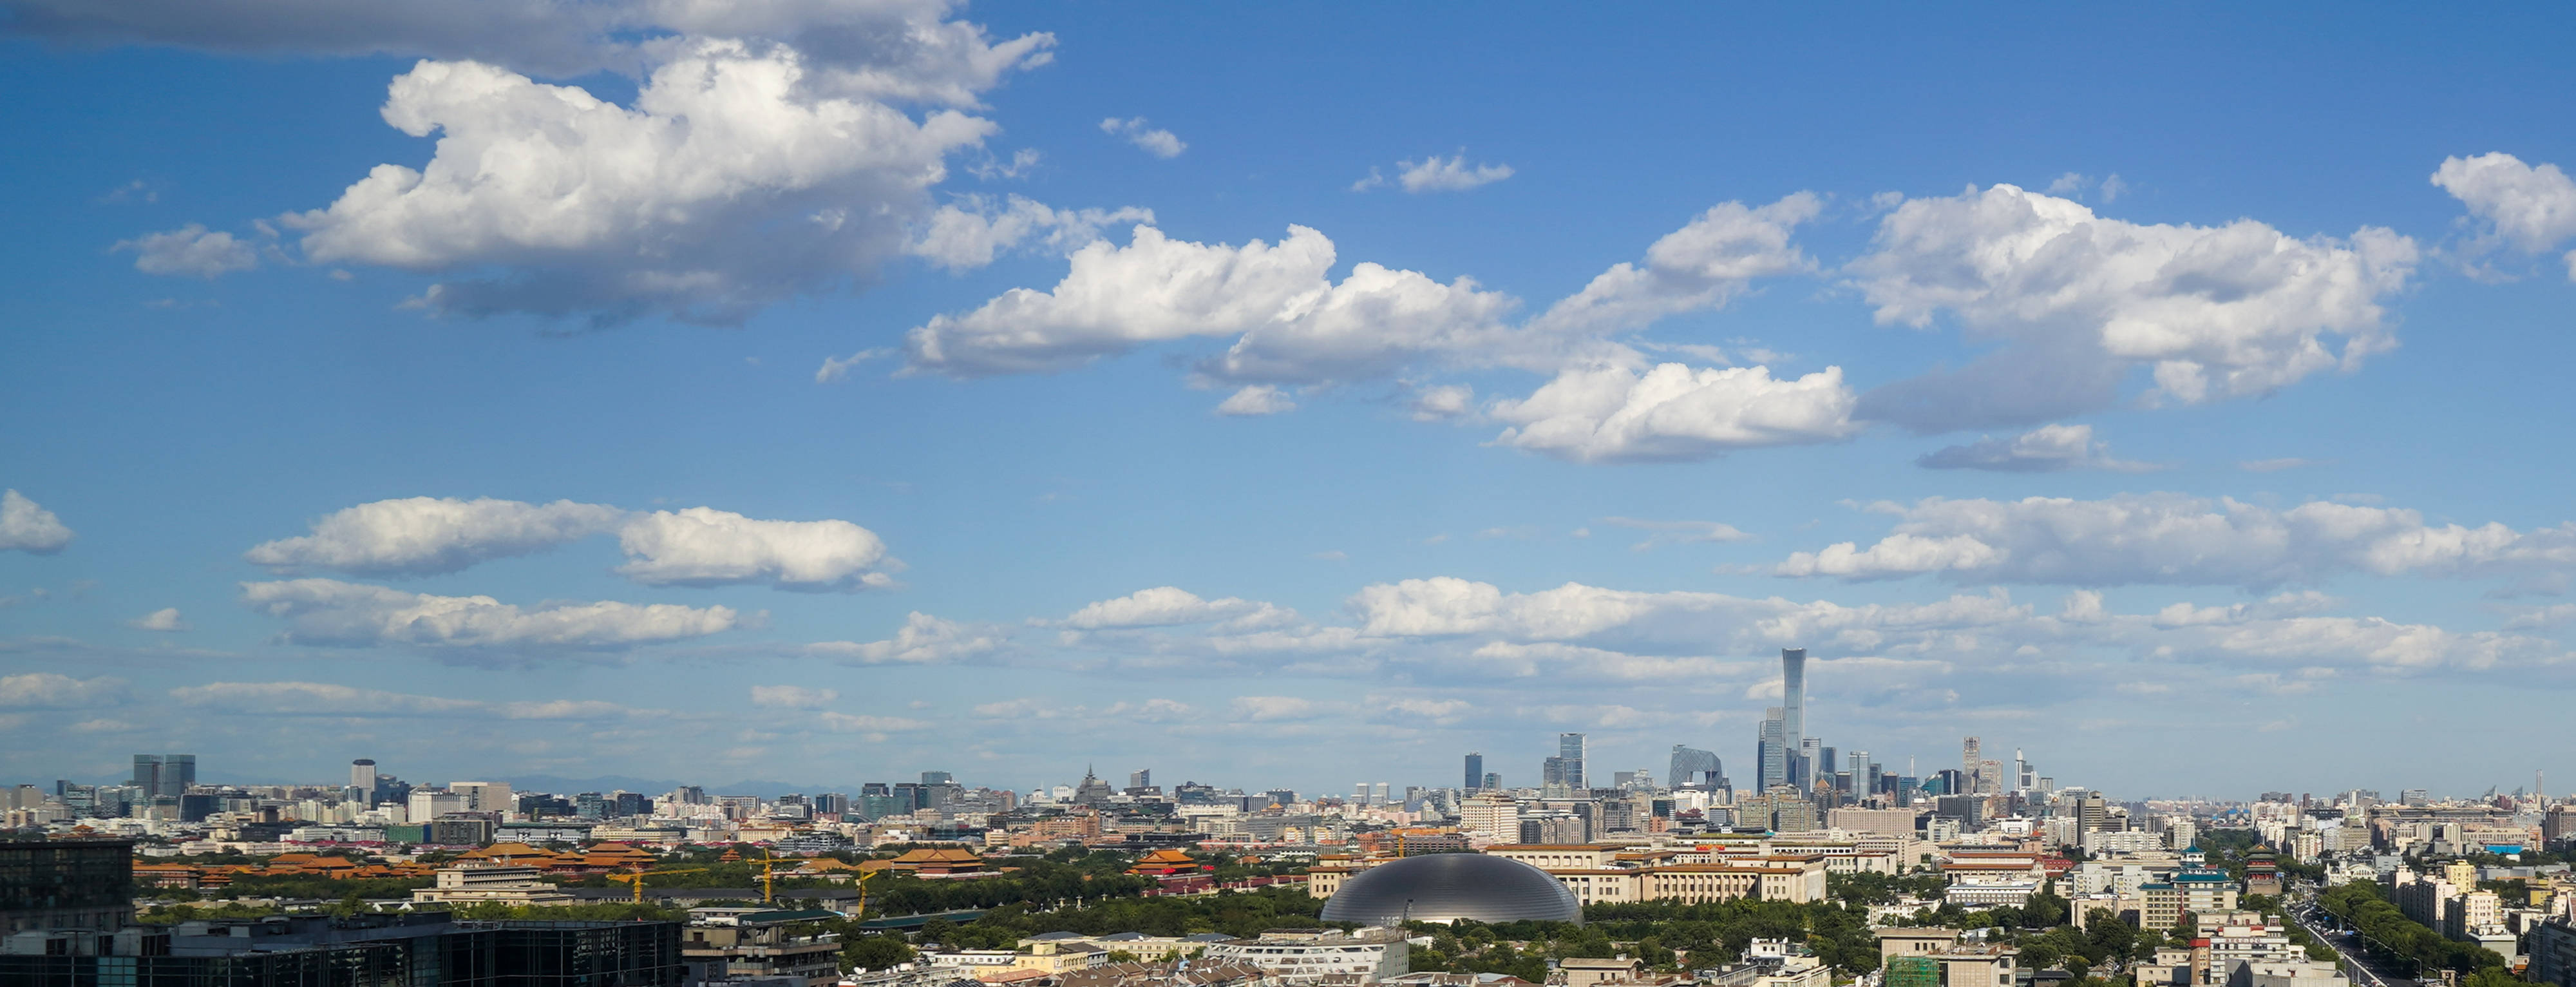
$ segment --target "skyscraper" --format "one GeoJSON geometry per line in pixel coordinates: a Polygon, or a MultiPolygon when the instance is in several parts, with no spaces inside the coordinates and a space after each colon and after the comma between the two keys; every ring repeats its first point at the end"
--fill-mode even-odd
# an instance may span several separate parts
{"type": "Polygon", "coordinates": [[[1714,787],[1723,770],[1720,759],[1712,752],[1675,744],[1672,749],[1667,782],[1674,787],[1697,786],[1714,787]]]}
{"type": "Polygon", "coordinates": [[[1468,752],[1464,758],[1464,789],[1471,792],[1481,790],[1483,786],[1485,776],[1482,752],[1468,752]]]}
{"type": "Polygon", "coordinates": [[[1762,724],[1757,745],[1757,756],[1760,789],[1765,792],[1776,786],[1787,784],[1789,754],[1782,708],[1773,707],[1766,710],[1766,717],[1762,724]]]}
{"type": "Polygon", "coordinates": [[[1783,706],[1781,710],[1784,740],[1788,747],[1795,749],[1800,747],[1804,738],[1803,699],[1804,666],[1807,652],[1802,648],[1784,648],[1781,653],[1782,659],[1783,706]]]}
{"type": "Polygon", "coordinates": [[[1585,734],[1568,732],[1558,734],[1559,751],[1558,756],[1563,762],[1563,782],[1569,788],[1579,792],[1587,788],[1584,765],[1585,753],[1585,734]]]}
{"type": "Polygon", "coordinates": [[[373,759],[362,758],[353,760],[351,765],[349,787],[358,790],[360,799],[371,799],[375,789],[377,777],[376,763],[373,759]]]}
{"type": "Polygon", "coordinates": [[[1974,784],[1980,773],[1981,767],[1981,745],[1980,738],[1973,736],[1963,737],[1962,754],[1962,762],[1959,774],[1966,787],[1953,787],[1950,792],[1958,794],[1971,794],[1975,793],[1974,784]]]}
{"type": "Polygon", "coordinates": [[[194,783],[196,776],[195,754],[168,754],[156,755],[138,754],[133,756],[133,776],[131,783],[148,797],[184,795],[194,783]]]}

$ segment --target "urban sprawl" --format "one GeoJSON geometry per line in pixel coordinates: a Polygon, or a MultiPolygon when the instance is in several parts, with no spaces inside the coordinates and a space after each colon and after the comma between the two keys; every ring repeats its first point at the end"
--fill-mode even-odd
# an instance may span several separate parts
{"type": "Polygon", "coordinates": [[[192,754],[137,754],[126,784],[23,784],[0,791],[0,984],[140,987],[289,984],[317,987],[776,985],[1118,987],[1141,984],[1480,987],[2407,987],[2576,986],[2576,800],[2549,798],[2540,783],[2509,793],[2266,792],[2249,799],[2134,800],[2057,781],[1966,736],[1953,766],[1888,765],[1806,733],[1803,650],[1782,653],[1782,705],[1769,710],[1739,778],[1711,751],[1676,745],[1664,770],[1593,771],[1582,733],[1561,733],[1530,784],[1467,752],[1452,787],[1360,783],[1344,794],[1156,784],[1148,770],[1024,792],[971,786],[942,770],[849,793],[738,795],[685,786],[659,793],[523,791],[501,781],[407,782],[359,758],[342,785],[200,785],[192,754]]]}

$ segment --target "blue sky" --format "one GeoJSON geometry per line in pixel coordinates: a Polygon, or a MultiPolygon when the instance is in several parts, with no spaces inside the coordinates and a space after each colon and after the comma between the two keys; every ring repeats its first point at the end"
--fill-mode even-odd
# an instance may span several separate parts
{"type": "Polygon", "coordinates": [[[1811,648],[1811,728],[1838,746],[1942,767],[1971,732],[2060,779],[2134,795],[2524,784],[2534,768],[2576,776],[2557,723],[2571,696],[2564,438],[2576,195],[2564,14],[2363,9],[1620,11],[782,2],[695,16],[672,6],[481,0],[372,20],[280,0],[190,4],[0,3],[12,211],[0,388],[0,683],[0,780],[107,777],[134,751],[196,750],[209,778],[324,779],[358,755],[411,779],[543,773],[850,784],[937,769],[1008,786],[1070,782],[1085,762],[1231,785],[1446,784],[1464,750],[1527,782],[1559,729],[1592,733],[1597,768],[1658,768],[1672,743],[1715,748],[1741,781],[1781,645],[1811,648]]]}

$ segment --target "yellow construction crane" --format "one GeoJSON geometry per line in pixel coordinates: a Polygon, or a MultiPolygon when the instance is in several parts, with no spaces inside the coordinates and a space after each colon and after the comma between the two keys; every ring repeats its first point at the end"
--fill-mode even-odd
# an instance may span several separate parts
{"type": "Polygon", "coordinates": [[[763,894],[763,904],[774,905],[774,858],[768,848],[763,847],[764,858],[761,862],[761,874],[763,894]]]}
{"type": "Polygon", "coordinates": [[[646,877],[653,876],[700,872],[707,868],[684,868],[622,874],[610,874],[604,876],[610,881],[630,884],[633,890],[633,903],[643,903],[642,891],[646,877]]]}
{"type": "Polygon", "coordinates": [[[852,916],[852,921],[856,921],[864,918],[868,894],[867,882],[886,872],[886,867],[871,871],[862,870],[857,878],[859,894],[855,911],[852,916]]]}

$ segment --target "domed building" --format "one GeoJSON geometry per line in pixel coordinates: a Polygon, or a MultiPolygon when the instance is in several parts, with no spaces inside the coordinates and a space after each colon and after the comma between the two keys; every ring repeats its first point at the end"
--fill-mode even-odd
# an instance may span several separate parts
{"type": "Polygon", "coordinates": [[[1403,858],[1376,865],[1349,877],[1323,906],[1321,920],[1390,926],[1405,921],[1447,923],[1463,920],[1491,923],[1519,921],[1555,921],[1581,923],[1581,905],[1572,892],[1543,870],[1519,861],[1477,853],[1445,853],[1403,858]]]}

